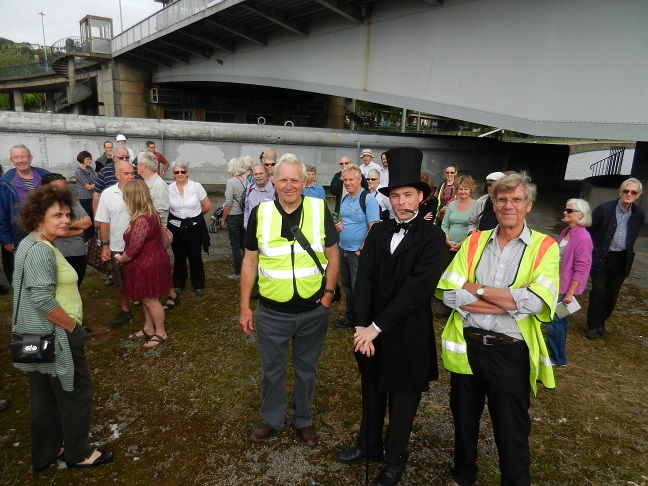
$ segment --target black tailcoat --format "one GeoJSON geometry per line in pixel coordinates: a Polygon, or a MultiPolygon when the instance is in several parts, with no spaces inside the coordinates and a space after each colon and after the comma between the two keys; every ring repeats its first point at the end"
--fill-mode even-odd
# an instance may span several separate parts
{"type": "Polygon", "coordinates": [[[381,392],[405,391],[410,392],[428,391],[430,381],[438,378],[437,357],[431,307],[431,299],[446,262],[445,234],[431,222],[424,220],[420,211],[411,227],[392,255],[389,246],[397,223],[393,220],[374,224],[367,236],[360,257],[353,298],[356,325],[367,326],[374,322],[382,331],[374,341],[375,355],[369,358],[356,352],[359,370],[377,383],[381,392]]]}

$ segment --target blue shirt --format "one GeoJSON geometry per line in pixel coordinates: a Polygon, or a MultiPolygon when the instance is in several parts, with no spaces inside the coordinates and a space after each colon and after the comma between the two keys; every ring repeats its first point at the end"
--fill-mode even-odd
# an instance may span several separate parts
{"type": "Polygon", "coordinates": [[[342,222],[343,229],[340,233],[340,248],[349,251],[355,251],[359,250],[364,240],[369,229],[369,223],[380,221],[380,207],[376,199],[368,194],[365,200],[366,214],[363,211],[360,205],[360,198],[365,189],[361,189],[356,196],[352,198],[350,194],[346,195],[341,202],[340,209],[340,215],[342,222]]]}
{"type": "Polygon", "coordinates": [[[325,200],[326,196],[325,197],[325,192],[323,187],[315,181],[312,187],[305,186],[302,192],[303,195],[318,198],[325,200]]]}
{"type": "Polygon", "coordinates": [[[621,199],[619,199],[615,209],[617,225],[614,235],[609,247],[609,251],[622,251],[626,250],[627,230],[629,220],[632,212],[630,207],[624,213],[621,199]]]}

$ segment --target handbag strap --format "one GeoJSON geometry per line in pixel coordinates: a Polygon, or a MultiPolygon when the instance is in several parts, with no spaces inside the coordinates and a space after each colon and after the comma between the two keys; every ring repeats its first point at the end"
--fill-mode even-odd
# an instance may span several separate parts
{"type": "Polygon", "coordinates": [[[301,230],[298,225],[294,225],[289,229],[297,241],[307,252],[315,262],[319,270],[324,277],[325,271],[321,263],[317,257],[310,243],[301,230]]]}
{"type": "MultiPolygon", "coordinates": [[[[23,264],[19,289],[18,298],[16,304],[14,315],[14,319],[13,323],[12,332],[14,332],[17,324],[17,320],[18,316],[21,297],[24,279],[25,273],[25,263],[28,256],[31,251],[38,241],[36,241],[28,250],[24,260],[23,259],[23,264]]],[[[56,331],[55,330],[55,326],[52,322],[52,332],[56,331]]]]}

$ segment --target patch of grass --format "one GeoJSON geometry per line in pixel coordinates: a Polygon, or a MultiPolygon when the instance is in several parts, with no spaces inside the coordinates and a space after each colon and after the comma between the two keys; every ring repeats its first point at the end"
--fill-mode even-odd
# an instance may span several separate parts
{"type": "MultiPolygon", "coordinates": [[[[351,330],[330,326],[320,364],[314,408],[321,444],[313,449],[300,444],[286,417],[286,429],[266,444],[252,444],[245,435],[259,421],[260,371],[256,337],[245,337],[238,326],[238,286],[225,278],[231,267],[226,232],[212,236],[212,254],[206,264],[208,278],[205,297],[195,297],[188,288],[181,296],[181,305],[166,315],[170,341],[152,350],[143,349],[140,342],[126,341],[126,337],[141,326],[142,309],[135,310],[135,322],[123,329],[112,330],[108,324],[117,310],[114,287],[104,287],[102,277],[90,270],[82,289],[86,326],[92,328],[86,350],[94,381],[92,440],[117,454],[112,465],[86,471],[51,468],[40,475],[30,471],[29,399],[26,375],[11,366],[6,348],[0,352],[0,397],[12,399],[12,407],[0,415],[0,485],[74,484],[101,485],[238,485],[243,484],[312,485],[364,484],[365,466],[346,466],[335,462],[335,453],[354,442],[360,419],[360,379],[351,350],[351,330]]],[[[556,390],[539,389],[538,397],[531,400],[533,426],[531,434],[532,478],[534,485],[648,485],[648,381],[646,375],[648,344],[644,313],[648,299],[648,290],[626,284],[615,314],[609,322],[610,336],[591,342],[583,338],[585,312],[571,317],[567,348],[569,366],[556,369],[556,390]]],[[[436,485],[446,484],[452,462],[454,432],[449,408],[449,374],[441,370],[439,379],[423,397],[410,442],[410,457],[405,484],[436,485]]],[[[498,458],[487,411],[480,432],[478,482],[482,485],[499,484],[498,458]]],[[[8,343],[10,332],[10,298],[0,298],[0,341],[8,343]]],[[[333,305],[331,322],[343,312],[342,304],[333,305]]],[[[435,328],[439,344],[442,319],[435,314],[435,328]]],[[[370,464],[369,477],[372,482],[378,466],[370,464]]],[[[586,296],[580,300],[586,310],[586,296]]]]}

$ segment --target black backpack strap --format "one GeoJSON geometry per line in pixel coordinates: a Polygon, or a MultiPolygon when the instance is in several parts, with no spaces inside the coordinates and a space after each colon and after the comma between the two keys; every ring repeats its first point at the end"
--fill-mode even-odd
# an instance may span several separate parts
{"type": "Polygon", "coordinates": [[[366,190],[363,190],[361,194],[360,193],[360,198],[359,203],[362,210],[366,217],[366,200],[367,194],[368,194],[366,190]]]}
{"type": "Polygon", "coordinates": [[[310,243],[305,236],[297,224],[290,228],[291,232],[295,238],[295,239],[307,252],[312,259],[313,259],[322,275],[325,276],[325,271],[321,263],[317,257],[310,243]]]}

